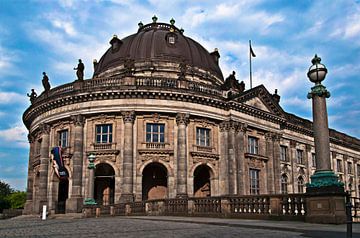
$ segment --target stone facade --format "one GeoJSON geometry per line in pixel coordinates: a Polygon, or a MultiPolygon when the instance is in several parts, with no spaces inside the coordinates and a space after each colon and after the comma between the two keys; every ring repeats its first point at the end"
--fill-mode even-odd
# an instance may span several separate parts
{"type": "MultiPolygon", "coordinates": [[[[95,201],[105,204],[144,199],[205,196],[296,193],[305,192],[305,185],[315,170],[313,130],[311,122],[283,111],[275,97],[262,85],[246,91],[232,89],[230,98],[227,90],[222,89],[223,79],[219,73],[212,74],[212,66],[196,65],[195,60],[177,59],[176,56],[119,62],[113,66],[101,69],[101,63],[106,61],[107,52],[96,66],[96,73],[92,79],[77,81],[54,88],[41,94],[24,113],[23,120],[29,131],[30,142],[26,213],[39,213],[45,203],[51,212],[80,212],[85,198],[89,195],[89,154],[95,155],[95,201]],[[65,183],[56,177],[52,163],[51,148],[62,145],[62,154],[69,177],[65,183]]],[[[360,196],[360,140],[330,129],[330,144],[333,170],[337,173],[353,196],[360,196]]],[[[143,30],[161,32],[171,32],[177,35],[179,43],[181,38],[188,39],[173,25],[153,23],[140,27],[139,32],[143,30]]],[[[201,54],[213,56],[204,49],[201,54]]],[[[217,64],[218,57],[210,64],[217,64]]]]}

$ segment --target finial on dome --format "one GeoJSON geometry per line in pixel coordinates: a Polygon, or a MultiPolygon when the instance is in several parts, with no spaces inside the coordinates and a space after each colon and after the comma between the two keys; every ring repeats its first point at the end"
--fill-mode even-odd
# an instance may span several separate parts
{"type": "Polygon", "coordinates": [[[114,33],[113,38],[117,38],[119,37],[115,34],[114,33]]]}
{"type": "Polygon", "coordinates": [[[93,63],[96,64],[97,63],[97,59],[93,59],[93,63]]]}
{"type": "Polygon", "coordinates": [[[215,48],[214,51],[218,52],[218,48],[215,48]]]}
{"type": "Polygon", "coordinates": [[[152,18],[154,24],[155,23],[156,23],[158,19],[155,14],[152,18]]]}
{"type": "Polygon", "coordinates": [[[138,26],[139,28],[143,27],[143,24],[141,20],[138,24],[138,26]]]}
{"type": "Polygon", "coordinates": [[[184,29],[182,27],[180,30],[181,35],[182,34],[184,33],[184,29]]]}
{"type": "Polygon", "coordinates": [[[171,17],[170,24],[173,25],[175,24],[175,20],[172,18],[171,17]]]}

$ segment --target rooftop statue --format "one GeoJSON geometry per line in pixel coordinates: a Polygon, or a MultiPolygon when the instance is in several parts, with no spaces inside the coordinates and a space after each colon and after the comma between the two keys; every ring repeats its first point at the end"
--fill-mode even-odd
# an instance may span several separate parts
{"type": "Polygon", "coordinates": [[[83,81],[84,75],[84,68],[85,68],[84,64],[83,64],[81,59],[77,60],[79,61],[77,68],[74,68],[74,70],[78,70],[76,72],[77,78],[78,80],[83,81]]]}
{"type": "Polygon", "coordinates": [[[244,91],[245,89],[245,83],[242,81],[239,83],[237,79],[235,77],[235,71],[233,71],[232,74],[229,75],[229,77],[227,77],[223,85],[222,84],[222,89],[225,90],[230,90],[235,91],[240,93],[244,91]]]}
{"type": "Polygon", "coordinates": [[[34,100],[37,98],[37,94],[34,89],[31,89],[31,93],[29,94],[28,92],[27,95],[30,99],[31,104],[33,104],[34,100]]]}
{"type": "Polygon", "coordinates": [[[42,82],[45,92],[49,91],[51,87],[50,85],[48,75],[47,77],[46,72],[43,72],[43,77],[42,82]]]}

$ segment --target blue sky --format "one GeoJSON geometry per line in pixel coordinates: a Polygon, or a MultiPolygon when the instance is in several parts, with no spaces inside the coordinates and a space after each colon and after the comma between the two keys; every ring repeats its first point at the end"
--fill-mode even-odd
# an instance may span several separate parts
{"type": "Polygon", "coordinates": [[[219,1],[207,0],[187,1],[153,0],[143,1],[131,0],[95,1],[67,0],[56,1],[46,0],[29,1],[9,0],[0,0],[0,179],[10,183],[12,187],[23,190],[26,186],[28,155],[27,130],[22,123],[22,114],[30,104],[26,94],[33,87],[39,94],[42,90],[42,72],[46,70],[52,87],[76,80],[73,67],[77,65],[77,59],[83,59],[86,79],[92,76],[92,59],[99,59],[109,46],[109,41],[115,33],[120,38],[137,32],[137,22],[150,23],[152,15],[156,14],[161,22],[167,22],[174,17],[176,26],[184,28],[184,34],[199,42],[209,51],[218,48],[221,55],[220,64],[225,78],[235,69],[237,78],[244,81],[249,89],[248,40],[252,40],[253,48],[257,56],[253,61],[253,86],[263,84],[272,93],[277,88],[281,97],[281,106],[289,112],[311,120],[311,101],[306,98],[307,93],[312,85],[307,79],[306,74],[312,58],[316,52],[328,69],[328,74],[324,84],[332,94],[328,102],[329,123],[330,127],[356,137],[360,139],[360,2],[347,0],[332,1],[324,0],[311,1],[225,0],[219,1]]]}

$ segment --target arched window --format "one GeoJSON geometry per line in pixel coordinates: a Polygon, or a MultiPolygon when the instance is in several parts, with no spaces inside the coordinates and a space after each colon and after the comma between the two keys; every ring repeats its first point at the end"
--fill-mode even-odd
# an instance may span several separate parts
{"type": "Polygon", "coordinates": [[[283,174],[281,177],[281,193],[286,194],[288,193],[287,187],[288,185],[288,179],[287,175],[283,174]]]}
{"type": "Polygon", "coordinates": [[[297,183],[298,181],[298,193],[304,193],[304,180],[302,176],[299,176],[298,179],[297,183]]]}

